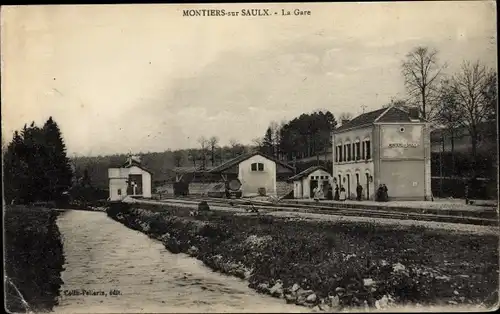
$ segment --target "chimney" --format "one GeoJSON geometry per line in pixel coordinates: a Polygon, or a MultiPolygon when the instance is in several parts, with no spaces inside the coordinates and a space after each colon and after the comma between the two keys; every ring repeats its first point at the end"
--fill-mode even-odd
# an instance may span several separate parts
{"type": "Polygon", "coordinates": [[[417,107],[410,107],[409,110],[409,115],[410,119],[414,120],[418,120],[419,118],[419,108],[417,107]]]}

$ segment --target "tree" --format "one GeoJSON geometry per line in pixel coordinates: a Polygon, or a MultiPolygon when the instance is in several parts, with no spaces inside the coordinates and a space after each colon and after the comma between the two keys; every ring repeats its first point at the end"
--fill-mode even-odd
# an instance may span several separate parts
{"type": "Polygon", "coordinates": [[[14,201],[20,201],[22,195],[21,191],[27,182],[27,165],[24,160],[23,152],[25,149],[23,139],[19,132],[15,131],[12,141],[8,144],[6,149],[3,153],[3,171],[4,195],[6,203],[10,203],[14,201]]]}
{"type": "Polygon", "coordinates": [[[190,158],[193,164],[193,167],[197,168],[196,167],[196,161],[198,158],[198,151],[195,149],[189,149],[188,152],[189,160],[190,158]]]}
{"type": "Polygon", "coordinates": [[[88,169],[85,169],[82,178],[82,186],[85,187],[92,187],[92,184],[91,179],[89,174],[88,169]]]}
{"type": "Polygon", "coordinates": [[[411,106],[410,105],[407,101],[402,99],[392,98],[389,104],[383,105],[383,108],[387,108],[390,106],[397,107],[395,108],[407,109],[411,106]]]}
{"type": "Polygon", "coordinates": [[[401,66],[407,92],[410,98],[415,104],[419,104],[421,114],[424,119],[432,120],[434,112],[433,107],[438,96],[438,86],[439,78],[446,65],[439,65],[437,56],[438,50],[431,50],[427,47],[423,47],[419,46],[410,51],[407,55],[401,66]]]}
{"type": "Polygon", "coordinates": [[[478,61],[473,63],[466,61],[462,64],[460,72],[454,75],[451,80],[451,91],[456,102],[456,109],[457,113],[460,117],[459,124],[466,128],[471,138],[472,154],[474,161],[477,155],[477,148],[479,136],[479,130],[478,126],[492,117],[495,112],[494,106],[492,106],[492,102],[495,97],[491,91],[496,88],[496,73],[493,69],[489,69],[478,61]]]}
{"type": "Polygon", "coordinates": [[[73,171],[70,165],[70,162],[66,154],[66,149],[61,132],[56,122],[50,117],[45,124],[42,130],[45,143],[39,153],[44,155],[41,162],[45,161],[46,177],[46,197],[50,200],[60,200],[64,192],[69,190],[72,184],[73,171]]]}
{"type": "Polygon", "coordinates": [[[323,112],[322,110],[308,114],[303,114],[287,123],[282,124],[279,129],[279,142],[277,146],[280,154],[284,156],[288,160],[292,160],[296,158],[302,158],[315,155],[319,159],[319,154],[326,154],[328,149],[331,144],[331,132],[337,127],[337,121],[331,112],[327,111],[323,112]]]}
{"type": "Polygon", "coordinates": [[[266,130],[266,132],[263,139],[262,148],[262,152],[268,155],[272,156],[274,155],[273,144],[273,131],[271,128],[271,126],[269,126],[266,130]]]}
{"type": "Polygon", "coordinates": [[[5,154],[4,171],[5,175],[4,180],[6,184],[6,196],[9,201],[16,200],[23,203],[28,203],[40,200],[45,201],[56,201],[61,200],[65,191],[69,191],[72,185],[72,180],[73,172],[66,154],[66,149],[58,125],[50,117],[42,128],[37,127],[34,122],[28,127],[25,125],[21,133],[16,131],[12,141],[9,145],[5,154]]]}
{"type": "Polygon", "coordinates": [[[216,136],[212,136],[208,141],[210,146],[211,152],[211,162],[213,168],[215,161],[215,150],[218,144],[219,140],[216,136]]]}
{"type": "Polygon", "coordinates": [[[198,138],[198,143],[199,143],[201,148],[202,166],[204,168],[206,168],[206,160],[207,150],[209,143],[209,142],[205,137],[201,136],[202,137],[198,138]]]}
{"type": "Polygon", "coordinates": [[[451,170],[454,174],[454,167],[455,163],[454,156],[454,141],[457,129],[460,125],[461,115],[460,111],[458,109],[456,95],[453,90],[453,86],[449,80],[444,80],[441,84],[439,92],[439,100],[437,104],[435,121],[441,126],[442,126],[441,131],[443,144],[444,146],[444,133],[447,132],[450,138],[451,150],[451,156],[452,160],[451,165],[451,170]]]}
{"type": "Polygon", "coordinates": [[[230,142],[230,147],[231,155],[233,158],[245,152],[245,147],[239,143],[239,142],[234,139],[231,139],[230,142]]]}
{"type": "Polygon", "coordinates": [[[351,120],[353,117],[352,113],[348,112],[343,112],[339,115],[339,119],[341,122],[345,120],[351,120]]]}
{"type": "Polygon", "coordinates": [[[264,145],[264,139],[262,138],[258,137],[253,139],[252,140],[252,149],[255,149],[259,151],[263,151],[264,145]]]}
{"type": "Polygon", "coordinates": [[[184,155],[182,151],[181,150],[177,150],[173,152],[173,157],[175,166],[177,167],[181,167],[182,163],[183,163],[184,155]]]}

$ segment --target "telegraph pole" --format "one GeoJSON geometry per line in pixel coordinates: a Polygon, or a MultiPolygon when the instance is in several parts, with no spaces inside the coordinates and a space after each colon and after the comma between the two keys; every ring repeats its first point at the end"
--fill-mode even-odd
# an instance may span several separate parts
{"type": "Polygon", "coordinates": [[[445,146],[444,140],[444,136],[443,131],[445,130],[441,130],[441,145],[439,158],[440,172],[440,196],[442,199],[443,187],[443,164],[442,160],[444,151],[444,144],[445,146]]]}

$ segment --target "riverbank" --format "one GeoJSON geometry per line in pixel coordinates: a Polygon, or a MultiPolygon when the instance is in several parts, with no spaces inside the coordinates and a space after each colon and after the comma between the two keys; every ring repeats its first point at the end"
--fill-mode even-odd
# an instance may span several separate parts
{"type": "Polygon", "coordinates": [[[202,261],[212,269],[249,280],[249,286],[261,292],[285,299],[289,303],[308,306],[327,311],[366,306],[382,309],[392,305],[420,305],[492,306],[497,302],[498,272],[498,236],[457,234],[414,227],[381,226],[365,223],[303,221],[299,219],[220,212],[211,212],[194,217],[189,217],[189,209],[163,205],[162,211],[154,212],[140,208],[137,204],[118,204],[108,210],[109,216],[133,229],[141,231],[163,242],[168,250],[174,253],[186,253],[202,261]]]}
{"type": "Polygon", "coordinates": [[[62,239],[56,223],[57,218],[61,213],[60,211],[38,208],[30,208],[22,206],[4,206],[5,254],[6,298],[6,307],[11,312],[24,312],[28,310],[33,312],[50,311],[56,305],[62,281],[60,277],[64,262],[62,239]]]}

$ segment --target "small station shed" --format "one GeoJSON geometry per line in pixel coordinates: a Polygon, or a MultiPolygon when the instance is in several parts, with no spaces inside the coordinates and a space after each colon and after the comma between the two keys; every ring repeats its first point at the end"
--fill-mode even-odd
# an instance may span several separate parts
{"type": "Polygon", "coordinates": [[[289,181],[293,183],[294,199],[305,199],[314,197],[313,191],[317,186],[321,185],[325,196],[329,186],[333,184],[333,179],[331,174],[327,170],[327,169],[321,166],[313,166],[289,178],[289,181]]]}

